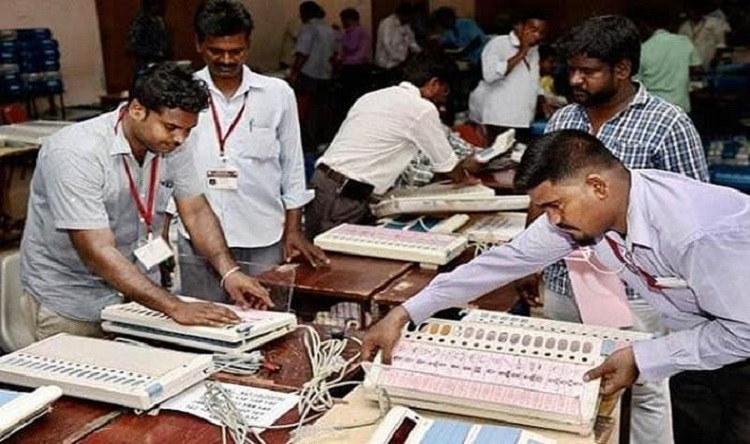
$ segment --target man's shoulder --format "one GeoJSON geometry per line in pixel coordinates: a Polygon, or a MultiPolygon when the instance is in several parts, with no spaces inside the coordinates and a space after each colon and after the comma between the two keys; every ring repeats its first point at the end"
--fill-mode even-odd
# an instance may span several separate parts
{"type": "Polygon", "coordinates": [[[644,117],[650,120],[654,120],[655,119],[664,122],[675,122],[684,120],[689,118],[685,112],[679,107],[647,91],[641,91],[642,97],[639,104],[641,106],[633,107],[637,109],[639,108],[643,111],[645,115],[644,117]]]}
{"type": "Polygon", "coordinates": [[[573,103],[574,104],[569,104],[558,110],[552,115],[546,127],[546,132],[559,129],[567,129],[576,128],[586,123],[583,115],[582,114],[582,108],[580,105],[573,103]]]}
{"type": "Polygon", "coordinates": [[[109,125],[111,119],[108,119],[106,114],[89,120],[71,125],[61,129],[48,138],[44,145],[46,154],[49,155],[53,153],[61,152],[68,156],[94,156],[106,154],[110,145],[114,139],[114,127],[109,125]]]}

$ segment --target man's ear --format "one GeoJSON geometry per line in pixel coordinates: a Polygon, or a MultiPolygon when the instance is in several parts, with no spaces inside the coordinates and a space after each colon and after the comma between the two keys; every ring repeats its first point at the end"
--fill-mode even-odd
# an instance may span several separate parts
{"type": "Polygon", "coordinates": [[[198,38],[197,35],[195,39],[195,44],[196,52],[200,54],[201,52],[201,43],[198,38]]]}
{"type": "Polygon", "coordinates": [[[145,120],[148,114],[148,109],[143,106],[137,99],[133,99],[127,106],[128,112],[131,118],[137,121],[141,121],[145,120]]]}
{"type": "Polygon", "coordinates": [[[622,59],[614,65],[614,73],[615,77],[621,80],[629,80],[632,76],[637,74],[632,72],[633,69],[631,61],[626,59],[622,59]]]}
{"type": "Polygon", "coordinates": [[[586,177],[585,184],[593,193],[599,200],[603,200],[610,196],[611,191],[609,183],[604,176],[596,173],[591,173],[586,177]]]}

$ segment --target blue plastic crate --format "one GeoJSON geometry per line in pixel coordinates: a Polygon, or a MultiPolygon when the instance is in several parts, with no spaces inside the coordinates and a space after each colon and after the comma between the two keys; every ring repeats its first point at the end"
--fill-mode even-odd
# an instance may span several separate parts
{"type": "Polygon", "coordinates": [[[25,29],[16,29],[16,35],[18,40],[26,41],[31,40],[43,40],[50,39],[52,35],[50,28],[27,28],[25,29]]]}
{"type": "Polygon", "coordinates": [[[750,192],[750,166],[718,165],[710,167],[710,177],[711,183],[734,188],[744,192],[750,192]]]}

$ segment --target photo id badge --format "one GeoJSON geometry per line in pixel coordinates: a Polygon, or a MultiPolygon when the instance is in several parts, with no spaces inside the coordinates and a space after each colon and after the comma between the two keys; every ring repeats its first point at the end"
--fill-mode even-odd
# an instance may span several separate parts
{"type": "Polygon", "coordinates": [[[207,184],[209,189],[234,190],[238,189],[238,179],[239,173],[237,169],[228,166],[223,168],[213,169],[207,171],[207,184]]]}
{"type": "Polygon", "coordinates": [[[152,268],[173,256],[173,251],[161,236],[157,236],[150,240],[144,245],[138,248],[134,251],[134,255],[138,260],[147,270],[151,270],[152,268]]]}

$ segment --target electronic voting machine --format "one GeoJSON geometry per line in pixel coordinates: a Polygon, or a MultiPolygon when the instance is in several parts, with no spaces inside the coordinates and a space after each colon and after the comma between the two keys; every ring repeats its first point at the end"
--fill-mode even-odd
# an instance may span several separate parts
{"type": "Polygon", "coordinates": [[[314,244],[324,250],[363,256],[415,262],[431,265],[445,265],[463,252],[467,245],[467,239],[463,237],[439,233],[398,230],[381,227],[350,224],[341,224],[315,237],[314,244]]]}
{"type": "Polygon", "coordinates": [[[397,190],[389,194],[379,202],[371,206],[371,211],[376,217],[380,218],[404,214],[464,213],[475,212],[510,211],[526,210],[529,205],[529,197],[525,195],[506,195],[496,196],[494,190],[481,184],[458,186],[454,184],[435,183],[422,187],[397,190]]]}
{"type": "MultiPolygon", "coordinates": [[[[101,313],[103,322],[102,327],[105,331],[175,344],[196,349],[227,353],[246,352],[293,331],[297,326],[296,316],[291,313],[249,309],[245,310],[236,305],[222,304],[233,311],[242,319],[239,324],[229,324],[221,327],[201,326],[187,326],[179,324],[164,314],[135,302],[107,306],[101,313]]],[[[181,297],[185,301],[198,301],[198,299],[181,297]]]]}
{"type": "Polygon", "coordinates": [[[54,385],[60,388],[65,395],[115,404],[141,410],[148,410],[206,378],[213,367],[211,356],[147,347],[95,338],[58,334],[17,351],[0,357],[0,382],[27,387],[38,387],[46,385],[54,385]]]}
{"type": "Polygon", "coordinates": [[[430,319],[416,326],[407,327],[394,351],[391,365],[380,364],[377,356],[373,364],[366,366],[365,390],[371,399],[377,399],[383,389],[395,403],[424,409],[499,420],[513,423],[572,432],[585,435],[591,433],[597,413],[600,381],[582,382],[584,373],[600,364],[606,355],[613,351],[619,342],[649,338],[645,334],[595,327],[596,333],[584,334],[581,330],[589,327],[581,325],[527,318],[480,310],[470,312],[462,321],[430,319]]]}
{"type": "Polygon", "coordinates": [[[555,444],[556,440],[550,439],[518,428],[494,425],[483,425],[460,421],[441,419],[435,419],[424,417],[407,408],[396,406],[391,409],[385,417],[370,440],[368,444],[555,444]]]}
{"type": "Polygon", "coordinates": [[[0,389],[0,443],[16,432],[50,411],[52,403],[62,396],[62,391],[59,387],[53,386],[44,386],[36,388],[33,392],[26,393],[9,390],[0,389]]]}

